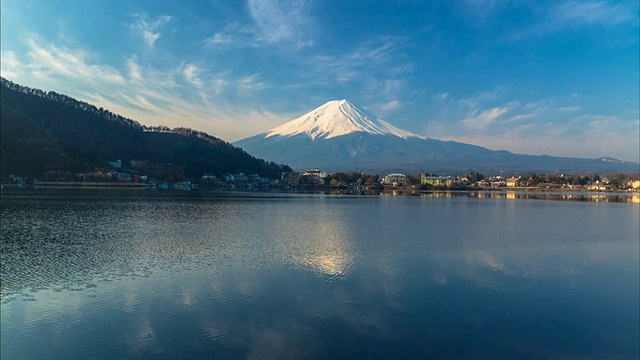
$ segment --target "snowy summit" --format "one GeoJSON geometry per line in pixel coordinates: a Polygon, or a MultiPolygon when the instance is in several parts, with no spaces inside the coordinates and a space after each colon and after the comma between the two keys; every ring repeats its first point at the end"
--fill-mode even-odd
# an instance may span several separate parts
{"type": "Polygon", "coordinates": [[[346,135],[351,133],[362,132],[377,135],[388,135],[403,138],[422,138],[421,136],[398,128],[386,122],[374,115],[364,110],[358,108],[346,99],[330,101],[310,112],[282,125],[267,131],[265,138],[276,136],[292,136],[301,134],[305,134],[313,140],[317,139],[328,139],[346,135]]]}

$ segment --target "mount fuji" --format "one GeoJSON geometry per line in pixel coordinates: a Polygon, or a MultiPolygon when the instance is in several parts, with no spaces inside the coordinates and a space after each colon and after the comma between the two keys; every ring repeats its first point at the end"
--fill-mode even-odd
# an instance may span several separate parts
{"type": "Polygon", "coordinates": [[[364,133],[374,135],[384,135],[393,136],[405,139],[413,137],[420,138],[418,135],[400,129],[388,123],[368,112],[355,107],[350,101],[344,100],[338,100],[330,101],[310,112],[300,117],[271,130],[264,136],[267,138],[274,136],[292,136],[304,134],[312,140],[319,139],[327,139],[347,135],[353,133],[364,133]]]}
{"type": "Polygon", "coordinates": [[[469,171],[498,172],[594,172],[601,173],[621,171],[638,172],[638,164],[608,158],[592,159],[522,155],[514,154],[504,150],[494,151],[483,147],[450,141],[443,141],[424,137],[396,127],[367,111],[357,107],[347,100],[333,100],[291,121],[260,134],[237,141],[234,145],[242,148],[252,155],[280,163],[286,163],[294,169],[317,168],[330,172],[350,170],[377,173],[398,171],[405,172],[425,171],[438,173],[457,173],[469,171]]]}

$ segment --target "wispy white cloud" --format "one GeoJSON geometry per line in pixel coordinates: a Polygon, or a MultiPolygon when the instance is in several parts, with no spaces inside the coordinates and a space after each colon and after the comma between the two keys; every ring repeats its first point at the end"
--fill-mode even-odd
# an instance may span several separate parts
{"type": "Polygon", "coordinates": [[[559,26],[563,26],[567,25],[574,26],[593,25],[598,24],[611,26],[634,21],[637,17],[637,6],[634,12],[634,7],[629,4],[612,4],[606,1],[566,1],[553,8],[550,15],[551,25],[559,26]]]}
{"type": "Polygon", "coordinates": [[[467,132],[474,133],[483,133],[497,122],[496,121],[513,108],[513,105],[508,105],[501,107],[495,107],[481,111],[475,109],[470,113],[468,117],[462,120],[461,123],[465,128],[467,132]]]}
{"type": "Polygon", "coordinates": [[[156,40],[160,37],[160,33],[154,33],[148,30],[143,30],[143,37],[145,41],[149,47],[153,47],[156,40]]]}
{"type": "Polygon", "coordinates": [[[465,0],[454,2],[462,12],[466,18],[472,20],[475,24],[484,26],[502,13],[507,7],[517,5],[519,3],[505,0],[465,0]]]}
{"type": "Polygon", "coordinates": [[[391,101],[384,103],[379,106],[379,109],[384,113],[388,112],[388,111],[396,109],[400,107],[402,103],[400,101],[396,100],[391,100],[391,101]]]}
{"type": "Polygon", "coordinates": [[[246,76],[235,77],[228,73],[215,74],[198,63],[179,63],[172,67],[162,69],[141,65],[135,55],[122,62],[122,72],[114,67],[96,63],[93,56],[86,51],[59,47],[49,44],[44,45],[34,38],[27,38],[24,43],[29,49],[23,59],[10,52],[2,52],[2,76],[31,87],[34,79],[40,79],[38,87],[61,92],[131,118],[147,125],[185,126],[204,131],[231,141],[254,134],[256,127],[247,125],[261,118],[265,126],[275,125],[286,119],[263,109],[257,110],[253,107],[254,93],[270,86],[257,73],[246,76]],[[234,95],[243,97],[245,106],[238,108],[227,98],[234,95]],[[208,93],[219,95],[209,99],[208,93]]]}
{"type": "Polygon", "coordinates": [[[128,71],[129,78],[130,80],[138,82],[143,80],[142,73],[142,71],[140,67],[135,60],[135,58],[134,58],[126,60],[126,64],[128,71]]]}
{"type": "Polygon", "coordinates": [[[260,39],[269,43],[287,43],[299,48],[313,45],[314,43],[312,36],[316,23],[310,12],[311,8],[311,1],[297,0],[286,2],[275,0],[248,0],[247,5],[250,15],[260,31],[260,39]]]}
{"type": "Polygon", "coordinates": [[[42,46],[32,38],[27,38],[25,43],[29,49],[27,53],[30,59],[29,68],[32,72],[39,72],[53,74],[76,79],[99,79],[105,82],[115,84],[124,84],[124,79],[119,71],[110,66],[89,64],[87,60],[87,54],[81,50],[71,50],[54,46],[55,45],[42,46]]]}
{"type": "Polygon", "coordinates": [[[310,14],[310,1],[296,1],[288,3],[268,0],[248,0],[247,5],[252,22],[249,24],[237,22],[231,22],[202,41],[203,45],[208,48],[240,48],[244,47],[257,48],[267,45],[272,45],[295,50],[312,46],[316,43],[313,38],[317,31],[317,22],[310,14]]]}
{"type": "Polygon", "coordinates": [[[434,99],[442,101],[448,98],[449,94],[450,93],[445,92],[441,92],[434,95],[434,99]]]}
{"type": "MultiPolygon", "coordinates": [[[[526,122],[514,127],[506,128],[493,134],[487,133],[479,135],[465,134],[454,136],[443,136],[443,138],[485,146],[492,149],[507,149],[515,153],[534,154],[544,154],[558,156],[567,156],[585,158],[596,158],[602,156],[612,156],[623,160],[639,162],[640,160],[638,155],[639,147],[637,134],[640,130],[637,125],[640,120],[632,121],[616,117],[604,116],[601,119],[585,122],[574,119],[569,122],[526,122]]],[[[597,118],[602,115],[592,115],[597,118]]]]}
{"type": "Polygon", "coordinates": [[[501,125],[506,125],[514,123],[520,123],[536,117],[540,115],[533,113],[525,113],[523,114],[517,114],[512,116],[506,117],[501,121],[501,125]]]}
{"type": "Polygon", "coordinates": [[[3,51],[0,55],[0,73],[2,77],[9,78],[14,78],[18,77],[18,73],[16,71],[20,66],[20,64],[16,58],[15,53],[11,51],[3,51]]]}
{"type": "Polygon", "coordinates": [[[225,25],[224,28],[216,32],[211,36],[203,40],[204,47],[212,48],[248,47],[257,47],[259,42],[256,38],[257,28],[253,26],[242,25],[236,21],[225,25]]]}
{"type": "MultiPolygon", "coordinates": [[[[408,37],[378,36],[366,40],[347,50],[325,49],[289,54],[291,77],[298,79],[295,83],[288,81],[280,81],[279,87],[286,90],[341,86],[356,82],[365,94],[360,96],[374,98],[373,94],[380,94],[374,101],[374,107],[379,108],[381,102],[390,102],[397,98],[407,82],[408,76],[416,67],[408,59],[405,49],[408,43],[408,37]]],[[[315,30],[303,29],[298,29],[296,24],[302,24],[301,19],[309,20],[311,29],[315,27],[314,20],[307,16],[310,2],[296,2],[287,5],[278,2],[262,1],[249,1],[248,7],[252,12],[253,25],[247,26],[237,22],[229,23],[202,42],[205,47],[219,49],[243,47],[259,48],[269,44],[284,45],[290,47],[307,47],[313,39],[309,35],[315,30]],[[290,5],[295,11],[284,14],[290,5]],[[294,21],[285,20],[285,16],[294,16],[294,21]],[[267,19],[267,14],[275,14],[272,19],[267,19]]],[[[237,82],[240,89],[260,90],[265,88],[264,81],[259,81],[253,85],[247,80],[237,82]]],[[[216,85],[218,89],[228,86],[234,82],[229,83],[218,81],[216,85]]]]}
{"type": "Polygon", "coordinates": [[[200,70],[195,64],[188,64],[184,67],[183,72],[184,78],[185,78],[187,82],[200,89],[203,87],[203,82],[200,78],[199,76],[200,70]]]}
{"type": "Polygon", "coordinates": [[[470,109],[474,110],[481,104],[494,101],[499,99],[509,92],[509,87],[505,86],[497,86],[492,89],[480,91],[476,93],[472,96],[465,98],[459,101],[461,105],[470,109]]]}
{"type": "Polygon", "coordinates": [[[146,16],[137,15],[136,14],[137,18],[131,26],[131,29],[139,36],[144,40],[145,44],[149,47],[154,47],[155,42],[162,36],[159,30],[162,26],[169,22],[172,18],[171,16],[165,15],[160,16],[153,20],[149,20],[146,16]]]}
{"type": "MultiPolygon", "coordinates": [[[[385,119],[390,116],[394,118],[396,114],[401,113],[404,108],[410,105],[413,105],[413,103],[399,99],[395,98],[387,101],[380,101],[375,103],[371,105],[366,105],[365,108],[372,113],[385,119]]],[[[395,118],[394,121],[398,121],[395,118]]]]}
{"type": "Polygon", "coordinates": [[[520,41],[527,38],[546,35],[568,30],[573,30],[591,26],[599,26],[609,28],[621,25],[631,25],[637,27],[638,21],[638,6],[637,2],[619,3],[612,3],[608,1],[580,1],[570,0],[557,3],[537,10],[541,13],[539,21],[528,27],[517,29],[506,34],[503,40],[510,42],[520,41]]]}
{"type": "Polygon", "coordinates": [[[388,96],[393,96],[404,87],[405,80],[395,79],[388,79],[384,81],[384,93],[388,96]]]}
{"type": "Polygon", "coordinates": [[[457,101],[458,109],[450,110],[442,120],[431,122],[427,127],[427,136],[442,139],[451,140],[480,145],[493,149],[505,149],[517,153],[596,158],[600,156],[613,156],[624,160],[639,161],[639,152],[640,142],[637,135],[640,130],[640,121],[637,114],[630,114],[632,118],[607,115],[588,114],[581,106],[572,105],[577,100],[570,95],[563,98],[550,98],[524,103],[513,99],[504,88],[496,88],[479,92],[473,96],[457,101]]]}
{"type": "Polygon", "coordinates": [[[229,44],[233,42],[233,40],[231,36],[222,32],[216,32],[213,36],[204,40],[205,45],[212,47],[214,46],[225,45],[229,44]]]}
{"type": "Polygon", "coordinates": [[[621,2],[602,0],[563,0],[552,2],[518,1],[500,0],[464,0],[454,2],[460,13],[470,25],[482,28],[488,28],[494,26],[503,19],[509,19],[509,11],[519,11],[518,16],[527,15],[521,19],[520,25],[515,27],[510,24],[499,41],[509,43],[515,42],[534,37],[547,35],[569,30],[574,30],[592,26],[610,28],[621,25],[629,25],[637,27],[638,21],[638,1],[621,2]]]}
{"type": "Polygon", "coordinates": [[[222,93],[229,83],[230,82],[222,78],[216,78],[211,81],[212,83],[213,90],[215,94],[219,94],[222,93]]]}
{"type": "Polygon", "coordinates": [[[260,74],[252,74],[241,79],[238,86],[240,90],[245,91],[258,91],[263,89],[267,87],[266,83],[260,80],[260,74]]]}
{"type": "Polygon", "coordinates": [[[582,109],[582,107],[578,106],[564,106],[557,109],[564,112],[573,112],[578,111],[582,109]]]}
{"type": "Polygon", "coordinates": [[[307,60],[303,77],[316,81],[332,82],[337,81],[344,83],[356,79],[360,79],[362,74],[367,74],[366,79],[378,79],[378,85],[376,90],[384,91],[401,85],[403,80],[399,76],[408,74],[412,68],[411,64],[404,58],[403,47],[408,39],[399,37],[383,36],[362,42],[351,51],[341,54],[333,55],[317,55],[307,60]]]}
{"type": "Polygon", "coordinates": [[[371,61],[377,63],[382,63],[387,61],[396,48],[396,43],[397,39],[386,36],[378,39],[369,40],[359,45],[356,50],[348,54],[345,58],[348,61],[356,62],[371,61]]]}

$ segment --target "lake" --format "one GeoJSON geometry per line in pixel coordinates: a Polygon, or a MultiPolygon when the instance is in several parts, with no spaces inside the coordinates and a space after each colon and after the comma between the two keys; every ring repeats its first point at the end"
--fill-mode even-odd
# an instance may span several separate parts
{"type": "Polygon", "coordinates": [[[635,359],[639,358],[640,316],[640,206],[637,195],[461,193],[433,193],[420,196],[351,196],[272,194],[211,194],[116,191],[25,192],[3,193],[1,200],[1,359],[223,358],[234,359],[306,358],[313,359],[395,358],[592,358],[635,359]]]}

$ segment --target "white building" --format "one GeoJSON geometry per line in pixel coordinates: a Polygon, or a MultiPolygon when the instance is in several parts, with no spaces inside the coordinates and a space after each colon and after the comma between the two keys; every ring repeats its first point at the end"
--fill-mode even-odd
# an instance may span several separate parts
{"type": "Polygon", "coordinates": [[[396,173],[392,173],[387,175],[383,177],[382,181],[384,185],[401,186],[407,183],[406,182],[407,178],[405,174],[396,173]]]}

